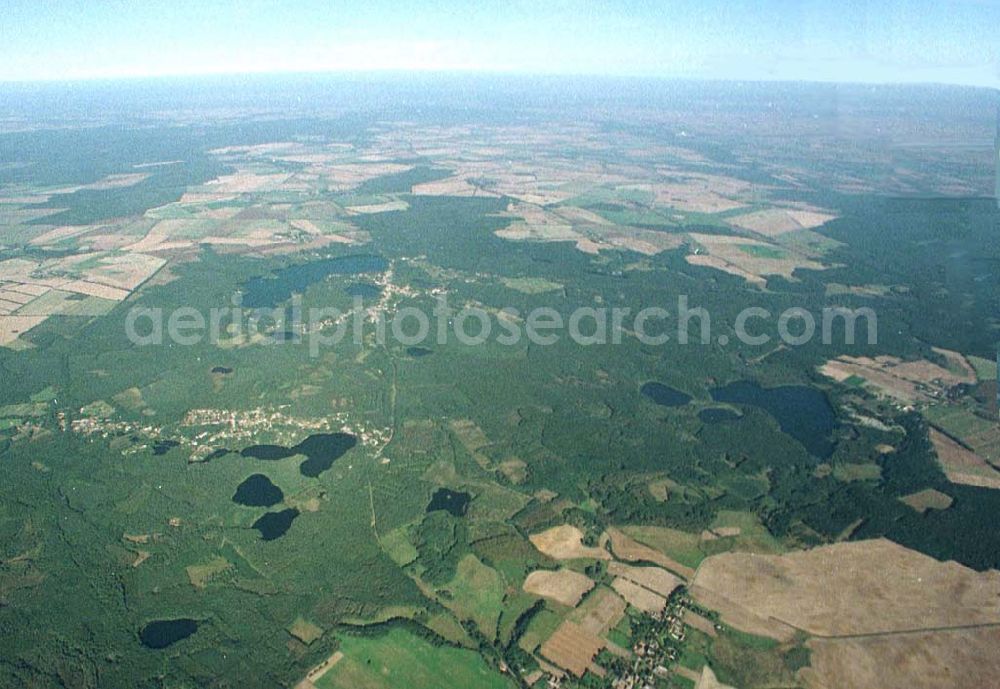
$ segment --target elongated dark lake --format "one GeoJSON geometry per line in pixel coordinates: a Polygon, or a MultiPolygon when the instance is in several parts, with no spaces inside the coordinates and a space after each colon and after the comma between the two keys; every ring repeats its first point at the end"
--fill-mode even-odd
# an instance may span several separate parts
{"type": "Polygon", "coordinates": [[[243,286],[243,306],[249,308],[263,308],[274,307],[290,299],[293,294],[302,294],[310,286],[320,282],[332,275],[348,275],[383,272],[389,265],[385,258],[375,255],[351,255],[328,258],[290,266],[273,272],[268,275],[250,279],[243,286]]]}
{"type": "Polygon", "coordinates": [[[194,634],[198,628],[198,621],[182,617],[181,619],[159,620],[148,623],[139,633],[140,642],[149,649],[163,649],[194,634]]]}
{"type": "Polygon", "coordinates": [[[677,407],[686,405],[692,399],[691,396],[678,390],[657,382],[647,382],[640,388],[640,392],[645,396],[658,405],[668,407],[677,407]]]}
{"type": "Polygon", "coordinates": [[[268,541],[274,540],[281,537],[286,534],[293,522],[300,514],[298,510],[293,508],[289,508],[278,512],[270,512],[265,514],[255,521],[251,528],[258,530],[263,541],[268,541]]]}
{"type": "Polygon", "coordinates": [[[291,447],[276,445],[258,445],[245,448],[240,454],[245,457],[269,461],[281,460],[300,454],[308,457],[300,466],[300,472],[307,477],[316,478],[331,467],[335,461],[357,444],[357,437],[347,433],[334,433],[332,434],[317,434],[310,436],[300,443],[291,447]]]}
{"type": "Polygon", "coordinates": [[[237,503],[245,506],[268,507],[275,505],[283,501],[284,495],[280,488],[273,483],[268,477],[262,474],[254,474],[242,482],[237,488],[232,500],[237,503]]]}
{"type": "Polygon", "coordinates": [[[835,413],[826,396],[820,391],[812,387],[797,385],[765,388],[752,381],[738,381],[709,391],[714,400],[731,404],[755,406],[768,412],[778,423],[780,429],[803,445],[810,454],[822,459],[829,458],[835,447],[829,437],[835,427],[835,413]]]}

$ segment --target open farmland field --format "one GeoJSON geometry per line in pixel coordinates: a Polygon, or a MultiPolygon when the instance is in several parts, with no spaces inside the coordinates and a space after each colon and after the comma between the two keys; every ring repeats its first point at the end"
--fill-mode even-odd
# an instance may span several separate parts
{"type": "Polygon", "coordinates": [[[437,647],[420,638],[402,630],[393,630],[381,637],[364,637],[344,636],[340,642],[340,659],[312,684],[318,689],[393,689],[397,687],[456,689],[479,687],[486,689],[509,689],[512,685],[497,672],[489,667],[472,651],[447,647],[437,647]]]}
{"type": "Polygon", "coordinates": [[[549,529],[540,533],[532,534],[529,538],[534,546],[542,553],[556,560],[579,559],[606,559],[610,557],[607,552],[597,547],[583,545],[583,533],[575,527],[568,525],[563,525],[549,529]]]}
{"type": "Polygon", "coordinates": [[[722,595],[762,618],[772,618],[820,637],[887,633],[921,629],[1000,624],[1000,574],[994,571],[979,573],[952,562],[943,563],[882,539],[839,544],[778,556],[730,553],[710,557],[701,564],[693,583],[695,592],[702,589],[722,595]]]}
{"type": "Polygon", "coordinates": [[[523,586],[525,592],[552,599],[561,604],[570,607],[575,607],[582,597],[594,586],[594,582],[586,576],[567,569],[555,570],[557,571],[539,570],[531,572],[525,580],[523,586]]]}
{"type": "Polygon", "coordinates": [[[800,674],[807,687],[853,689],[937,689],[941,687],[991,687],[1000,672],[1000,657],[994,652],[1000,641],[1000,627],[905,633],[860,638],[836,639],[818,639],[810,642],[811,666],[800,674]]]}

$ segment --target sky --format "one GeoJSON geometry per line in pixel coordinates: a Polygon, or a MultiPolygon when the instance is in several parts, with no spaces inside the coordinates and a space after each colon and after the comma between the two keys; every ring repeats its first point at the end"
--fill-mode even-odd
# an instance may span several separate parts
{"type": "Polygon", "coordinates": [[[413,70],[760,80],[796,80],[858,82],[933,82],[1000,87],[1000,0],[850,0],[836,1],[738,0],[675,2],[668,0],[517,0],[410,2],[403,0],[364,0],[348,3],[332,0],[5,0],[0,15],[0,81],[25,81],[241,73],[413,70]]]}

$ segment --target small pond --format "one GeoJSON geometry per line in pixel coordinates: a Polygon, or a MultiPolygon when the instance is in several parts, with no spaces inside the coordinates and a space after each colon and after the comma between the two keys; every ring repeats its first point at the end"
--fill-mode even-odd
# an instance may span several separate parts
{"type": "Polygon", "coordinates": [[[453,491],[446,488],[439,488],[432,496],[431,500],[426,509],[427,512],[431,512],[441,510],[447,511],[454,516],[459,517],[464,516],[468,510],[468,506],[471,500],[471,495],[465,492],[453,491]]]}
{"type": "Polygon", "coordinates": [[[198,628],[198,623],[195,619],[182,618],[178,619],[159,620],[148,623],[139,633],[140,642],[146,647],[152,649],[163,649],[194,634],[198,628]]]}

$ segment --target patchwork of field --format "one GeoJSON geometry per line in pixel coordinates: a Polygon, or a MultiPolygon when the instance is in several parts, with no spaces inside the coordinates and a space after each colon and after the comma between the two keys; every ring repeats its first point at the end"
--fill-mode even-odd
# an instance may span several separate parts
{"type": "Polygon", "coordinates": [[[859,379],[878,393],[908,403],[933,401],[943,396],[948,388],[961,384],[973,384],[977,380],[975,372],[964,358],[958,353],[939,350],[953,364],[946,368],[926,360],[905,361],[897,357],[885,355],[874,357],[855,357],[844,355],[828,362],[820,369],[823,374],[840,382],[859,379]]]}
{"type": "Polygon", "coordinates": [[[827,266],[793,246],[776,244],[752,238],[730,235],[690,233],[693,251],[685,257],[690,264],[711,267],[740,277],[757,286],[765,287],[768,276],[781,276],[793,280],[796,269],[824,270],[827,266]]]}
{"type": "Polygon", "coordinates": [[[622,560],[630,562],[649,562],[660,566],[676,574],[685,580],[692,579],[696,571],[691,567],[682,564],[678,562],[659,551],[644,545],[626,535],[618,529],[612,528],[607,531],[613,553],[622,560]]]}
{"type": "Polygon", "coordinates": [[[53,316],[83,316],[96,317],[106,313],[159,271],[165,263],[163,259],[143,254],[121,254],[110,252],[92,252],[41,261],[17,258],[0,261],[0,345],[10,344],[22,334],[53,316]]]}
{"type": "MultiPolygon", "coordinates": [[[[953,155],[933,173],[916,165],[911,172],[879,168],[879,156],[814,140],[814,152],[794,161],[726,124],[724,137],[703,137],[704,122],[651,111],[640,127],[595,116],[390,121],[225,116],[216,124],[172,124],[150,150],[140,148],[145,128],[121,136],[122,168],[91,181],[31,182],[30,155],[0,166],[0,453],[10,477],[0,527],[0,685],[190,685],[218,676],[251,687],[513,687],[561,678],[566,689],[612,683],[623,667],[651,660],[635,643],[656,637],[670,687],[894,687],[910,672],[941,683],[983,684],[1000,595],[988,517],[997,511],[975,486],[999,487],[1000,429],[984,411],[996,367],[981,343],[966,347],[962,323],[984,321],[958,307],[937,326],[909,316],[915,294],[945,300],[949,285],[918,284],[882,253],[918,268],[947,253],[935,243],[939,226],[955,228],[956,256],[985,254],[995,244],[993,206],[913,202],[930,188],[977,189],[961,177],[972,168],[953,155]],[[522,309],[664,303],[687,293],[719,312],[792,301],[817,308],[836,298],[884,308],[884,353],[866,357],[862,348],[652,348],[630,339],[612,352],[604,347],[385,346],[370,334],[311,355],[299,347],[266,347],[262,335],[194,347],[133,348],[120,339],[125,307],[190,304],[206,310],[261,283],[285,303],[284,276],[317,269],[316,280],[288,280],[309,307],[346,304],[355,293],[376,294],[387,313],[446,297],[494,313],[507,304],[522,309]],[[832,456],[817,461],[774,411],[748,404],[711,404],[714,390],[731,382],[811,388],[830,402],[832,456]],[[140,630],[148,622],[189,616],[194,631],[168,650],[144,648],[140,630]],[[920,555],[884,540],[788,551],[845,538],[865,527],[986,572],[920,555]],[[911,195],[823,208],[791,199],[836,198],[824,191],[890,189],[911,195]],[[641,380],[676,385],[691,401],[667,411],[641,399],[641,380]],[[324,462],[297,453],[323,435],[353,434],[351,451],[324,462]],[[325,262],[363,251],[392,267],[358,274],[323,273],[325,262]],[[951,480],[944,484],[910,404],[933,424],[930,440],[951,480]]],[[[39,175],[85,177],[92,166],[116,164],[89,127],[79,135],[95,155],[76,169],[62,160],[39,175]]]]}

